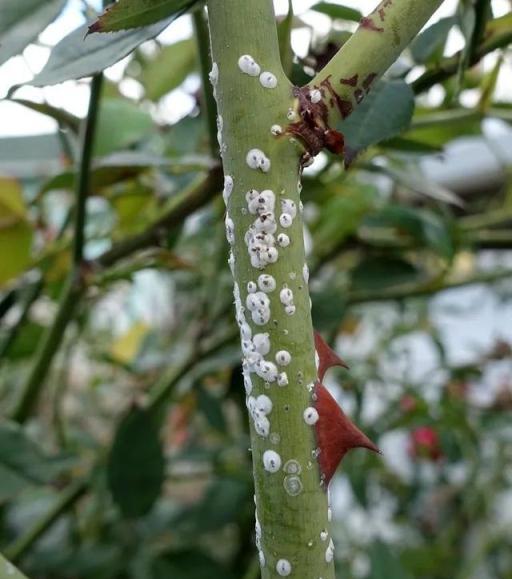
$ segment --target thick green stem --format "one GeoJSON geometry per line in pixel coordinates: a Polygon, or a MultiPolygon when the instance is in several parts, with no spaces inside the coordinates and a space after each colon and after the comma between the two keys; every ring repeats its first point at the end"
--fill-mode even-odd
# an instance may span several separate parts
{"type": "Polygon", "coordinates": [[[27,579],[27,577],[22,573],[10,562],[6,559],[0,553],[0,579],[27,579]]]}
{"type": "Polygon", "coordinates": [[[391,65],[442,3],[443,0],[383,0],[370,15],[362,19],[358,29],[334,57],[317,75],[308,86],[322,90],[322,100],[327,104],[329,111],[329,125],[334,126],[339,119],[346,118],[363,99],[375,82],[391,65]]]}
{"type": "Polygon", "coordinates": [[[16,540],[6,548],[5,552],[8,558],[13,561],[18,561],[31,546],[66,512],[83,496],[88,487],[88,481],[84,479],[73,483],[63,491],[51,509],[43,516],[34,522],[27,532],[16,540]]]}
{"type": "Polygon", "coordinates": [[[280,126],[287,124],[288,110],[293,101],[292,88],[281,67],[272,0],[245,3],[238,0],[208,0],[213,61],[213,79],[222,129],[222,149],[226,186],[224,195],[228,208],[226,219],[228,238],[232,245],[230,261],[234,273],[237,316],[243,339],[245,380],[251,414],[251,440],[257,511],[257,535],[263,579],[285,576],[334,578],[332,559],[325,554],[329,543],[321,540],[321,532],[328,528],[327,496],[320,484],[320,473],[314,455],[316,444],[313,428],[304,421],[304,410],[312,405],[310,388],[316,379],[312,325],[308,289],[298,182],[300,153],[288,138],[280,134],[280,126]],[[265,192],[261,201],[251,190],[265,192]]]}

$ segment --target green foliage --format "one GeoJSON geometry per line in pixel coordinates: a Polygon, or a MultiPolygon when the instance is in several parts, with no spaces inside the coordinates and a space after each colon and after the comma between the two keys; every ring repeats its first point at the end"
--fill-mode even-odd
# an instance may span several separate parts
{"type": "Polygon", "coordinates": [[[132,29],[153,24],[164,19],[181,14],[198,0],[120,0],[113,6],[109,7],[103,15],[93,24],[89,28],[89,32],[111,32],[132,29]]]}
{"type": "Polygon", "coordinates": [[[132,409],[122,420],[117,430],[112,446],[108,463],[108,480],[113,499],[120,509],[124,516],[131,518],[143,516],[149,511],[160,494],[164,478],[164,458],[157,427],[151,414],[143,410],[132,409]]]}
{"type": "Polygon", "coordinates": [[[66,0],[48,0],[44,2],[37,0],[4,0],[0,6],[0,66],[11,57],[20,53],[29,44],[57,17],[66,3],[66,0]]]}
{"type": "Polygon", "coordinates": [[[57,84],[72,79],[78,79],[95,74],[116,63],[130,53],[141,43],[155,37],[166,28],[171,20],[166,20],[149,26],[126,31],[117,32],[110,35],[90,35],[86,37],[87,25],[80,27],[61,40],[54,48],[46,65],[29,83],[33,86],[40,87],[57,84]]]}
{"type": "Polygon", "coordinates": [[[359,107],[344,121],[339,124],[338,129],[344,134],[348,160],[365,148],[396,136],[410,125],[414,108],[414,95],[408,84],[403,81],[396,81],[379,82],[365,98],[359,107]]]}
{"type": "Polygon", "coordinates": [[[311,8],[311,10],[325,14],[334,19],[339,19],[359,22],[362,16],[361,12],[355,9],[347,7],[342,5],[329,2],[320,2],[315,4],[311,8]]]}

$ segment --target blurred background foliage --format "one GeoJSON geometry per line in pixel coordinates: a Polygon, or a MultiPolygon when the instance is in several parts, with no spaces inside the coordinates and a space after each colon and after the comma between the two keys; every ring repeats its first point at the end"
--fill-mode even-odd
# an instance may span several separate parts
{"type": "MultiPolygon", "coordinates": [[[[42,87],[99,72],[135,49],[115,78],[107,75],[102,88],[87,205],[85,260],[80,266],[80,288],[54,360],[41,377],[41,397],[29,420],[8,419],[55,317],[71,268],[80,117],[46,100],[44,91],[13,89],[5,98],[55,120],[56,130],[50,134],[0,137],[0,400],[3,418],[0,423],[0,550],[33,578],[248,579],[260,576],[255,558],[251,462],[238,338],[233,313],[218,170],[208,134],[196,38],[152,40],[168,22],[131,32],[89,37],[84,44],[84,26],[52,47],[48,63],[28,84],[42,87]],[[165,117],[173,106],[173,122],[165,117]]],[[[512,16],[508,2],[460,1],[451,15],[431,22],[358,110],[340,126],[348,146],[345,160],[323,153],[305,173],[303,195],[314,324],[348,362],[352,370],[335,372],[328,383],[344,408],[385,450],[382,458],[356,452],[347,458],[331,487],[338,576],[348,579],[512,579],[512,433],[511,300],[512,250],[512,127],[511,64],[512,16]]],[[[307,11],[280,15],[283,59],[295,83],[303,83],[344,43],[360,17],[359,11],[339,3],[318,2],[307,11]],[[296,37],[293,54],[286,39],[296,37]]],[[[1,63],[22,52],[58,15],[66,3],[54,0],[36,9],[23,0],[13,22],[0,19],[1,63]]],[[[93,8],[82,3],[90,22],[93,8]]]]}

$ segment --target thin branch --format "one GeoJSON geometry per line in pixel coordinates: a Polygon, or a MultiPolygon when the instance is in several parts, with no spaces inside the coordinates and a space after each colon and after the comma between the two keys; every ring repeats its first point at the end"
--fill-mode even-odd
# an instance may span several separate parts
{"type": "Polygon", "coordinates": [[[202,102],[206,118],[209,137],[210,150],[213,158],[215,159],[219,158],[219,149],[217,141],[217,130],[216,109],[212,87],[209,79],[210,63],[211,62],[209,48],[209,32],[206,17],[206,13],[202,7],[193,12],[193,20],[199,60],[201,78],[202,82],[202,102]]]}
{"type": "Polygon", "coordinates": [[[61,494],[51,509],[46,513],[31,526],[26,533],[17,539],[5,549],[5,553],[9,559],[15,562],[20,560],[27,550],[65,513],[82,497],[88,487],[88,483],[87,479],[83,479],[70,484],[61,494]]]}
{"type": "Polygon", "coordinates": [[[327,105],[329,112],[329,125],[334,126],[338,120],[346,118],[364,98],[376,81],[391,65],[442,3],[443,0],[383,0],[369,16],[363,18],[358,29],[324,68],[316,76],[308,85],[322,91],[322,101],[327,105]]]}
{"type": "Polygon", "coordinates": [[[399,301],[413,297],[426,296],[452,289],[469,285],[482,284],[495,282],[512,277],[512,269],[501,269],[496,271],[480,273],[474,275],[463,279],[453,280],[446,282],[441,281],[427,284],[404,284],[401,286],[388,289],[382,289],[367,291],[352,292],[348,294],[346,304],[353,305],[369,302],[388,301],[399,301]]]}
{"type": "Polygon", "coordinates": [[[74,267],[79,267],[83,259],[83,252],[85,240],[86,205],[90,184],[90,171],[93,153],[94,140],[99,110],[99,105],[103,80],[103,75],[100,74],[93,77],[91,87],[87,117],[82,138],[81,154],[77,184],[74,227],[73,261],[74,267]]]}
{"type": "Polygon", "coordinates": [[[152,224],[143,232],[119,242],[96,259],[93,263],[100,267],[108,267],[120,260],[130,255],[135,251],[158,245],[163,236],[167,234],[170,228],[180,225],[192,213],[203,206],[219,192],[222,186],[222,173],[219,167],[212,169],[206,178],[202,177],[183,190],[172,197],[164,211],[163,216],[152,224]]]}
{"type": "MultiPolygon", "coordinates": [[[[459,68],[460,59],[462,58],[462,50],[451,57],[444,59],[434,68],[428,70],[415,80],[411,85],[416,95],[426,91],[436,84],[444,81],[456,74],[459,68]]],[[[501,34],[498,34],[483,43],[473,54],[469,64],[471,66],[475,65],[486,55],[498,49],[508,46],[512,41],[512,31],[507,31],[501,34]]]]}

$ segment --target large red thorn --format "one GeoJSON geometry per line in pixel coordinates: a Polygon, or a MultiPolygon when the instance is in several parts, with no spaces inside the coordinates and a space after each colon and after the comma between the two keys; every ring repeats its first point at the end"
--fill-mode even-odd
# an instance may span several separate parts
{"type": "Polygon", "coordinates": [[[318,460],[322,477],[322,484],[326,489],[339,464],[347,452],[355,448],[365,448],[380,454],[378,447],[362,432],[352,422],[343,412],[336,401],[322,383],[316,382],[314,392],[315,406],[320,416],[315,425],[316,434],[319,451],[318,460]]]}
{"type": "Polygon", "coordinates": [[[319,382],[322,382],[326,371],[331,367],[338,366],[348,369],[348,365],[337,355],[323,339],[319,333],[315,331],[314,333],[315,347],[319,357],[318,378],[319,382]]]}

